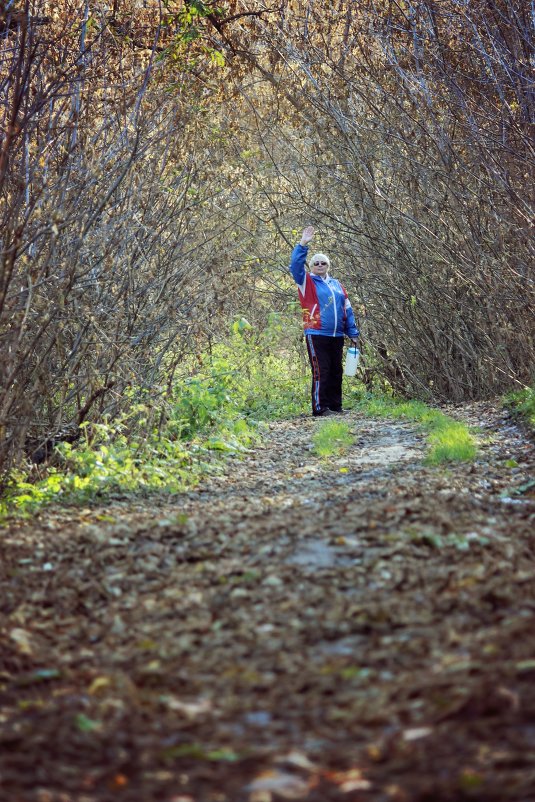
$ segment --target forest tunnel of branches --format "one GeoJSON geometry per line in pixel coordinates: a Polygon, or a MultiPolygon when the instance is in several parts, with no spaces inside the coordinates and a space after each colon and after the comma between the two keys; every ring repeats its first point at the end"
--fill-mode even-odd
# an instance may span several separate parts
{"type": "MultiPolygon", "coordinates": [[[[312,224],[319,230],[319,247],[330,255],[334,274],[341,273],[358,316],[369,381],[381,379],[398,393],[438,402],[487,398],[532,382],[535,347],[535,309],[533,219],[535,91],[533,81],[533,20],[526,0],[438,0],[434,1],[263,0],[109,0],[3,0],[0,11],[0,137],[0,470],[8,470],[34,444],[75,432],[81,423],[117,414],[138,390],[163,398],[182,377],[185,358],[203,354],[242,315],[260,331],[273,311],[297,316],[294,287],[288,273],[289,255],[303,225],[312,224]]],[[[299,352],[300,342],[289,337],[288,348],[299,352]]]]}

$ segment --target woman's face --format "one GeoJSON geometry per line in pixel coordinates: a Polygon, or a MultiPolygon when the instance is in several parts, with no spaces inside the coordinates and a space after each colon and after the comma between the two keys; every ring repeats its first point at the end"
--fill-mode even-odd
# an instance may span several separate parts
{"type": "Polygon", "coordinates": [[[318,276],[325,277],[329,269],[329,264],[326,259],[322,258],[315,258],[311,263],[310,269],[313,274],[318,276]]]}

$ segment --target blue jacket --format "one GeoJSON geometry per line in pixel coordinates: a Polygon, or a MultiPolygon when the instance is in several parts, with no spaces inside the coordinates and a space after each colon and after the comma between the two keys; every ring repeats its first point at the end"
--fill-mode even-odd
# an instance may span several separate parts
{"type": "Polygon", "coordinates": [[[330,277],[324,278],[311,274],[305,270],[305,262],[308,251],[308,247],[297,244],[292,252],[290,268],[293,277],[299,288],[299,298],[303,311],[304,333],[338,337],[345,335],[352,339],[359,335],[359,331],[356,325],[353,311],[346,290],[339,281],[330,277]]]}

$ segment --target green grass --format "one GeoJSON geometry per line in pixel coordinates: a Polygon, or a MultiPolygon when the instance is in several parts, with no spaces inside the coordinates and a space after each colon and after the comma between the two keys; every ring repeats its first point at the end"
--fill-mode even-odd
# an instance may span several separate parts
{"type": "Polygon", "coordinates": [[[514,414],[519,416],[533,430],[535,430],[535,385],[532,387],[526,387],[520,391],[514,392],[506,396],[504,400],[504,405],[514,414]]]}
{"type": "Polygon", "coordinates": [[[430,464],[436,465],[451,462],[469,462],[475,459],[477,452],[476,442],[465,425],[454,421],[444,416],[446,420],[444,425],[430,432],[429,437],[431,448],[426,461],[430,464]]]}
{"type": "Polygon", "coordinates": [[[354,438],[350,431],[348,424],[337,421],[327,421],[322,423],[314,434],[313,438],[314,450],[315,454],[321,457],[326,457],[336,455],[341,455],[352,445],[354,438]]]}
{"type": "Polygon", "coordinates": [[[477,451],[476,441],[466,425],[446,415],[439,410],[431,408],[419,401],[405,401],[387,397],[371,397],[362,400],[358,405],[359,409],[369,416],[408,419],[418,422],[426,433],[430,447],[426,460],[428,464],[437,465],[449,463],[472,461],[476,457],[477,451]]]}

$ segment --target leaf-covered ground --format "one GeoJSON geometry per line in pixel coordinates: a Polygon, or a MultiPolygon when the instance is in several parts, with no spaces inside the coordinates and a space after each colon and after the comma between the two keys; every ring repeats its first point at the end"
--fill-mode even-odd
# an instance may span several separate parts
{"type": "Polygon", "coordinates": [[[322,421],[304,418],[272,424],[263,445],[241,459],[229,459],[226,475],[211,477],[204,486],[165,503],[119,500],[100,508],[43,513],[35,524],[14,524],[0,535],[0,800],[7,802],[275,802],[279,800],[405,802],[478,800],[532,802],[535,798],[535,501],[532,483],[535,450],[525,435],[490,405],[478,404],[451,411],[480,429],[481,450],[476,463],[445,469],[424,466],[425,442],[412,424],[368,419],[352,412],[346,419],[356,434],[356,444],[342,457],[322,462],[311,451],[313,432],[322,421]]]}

